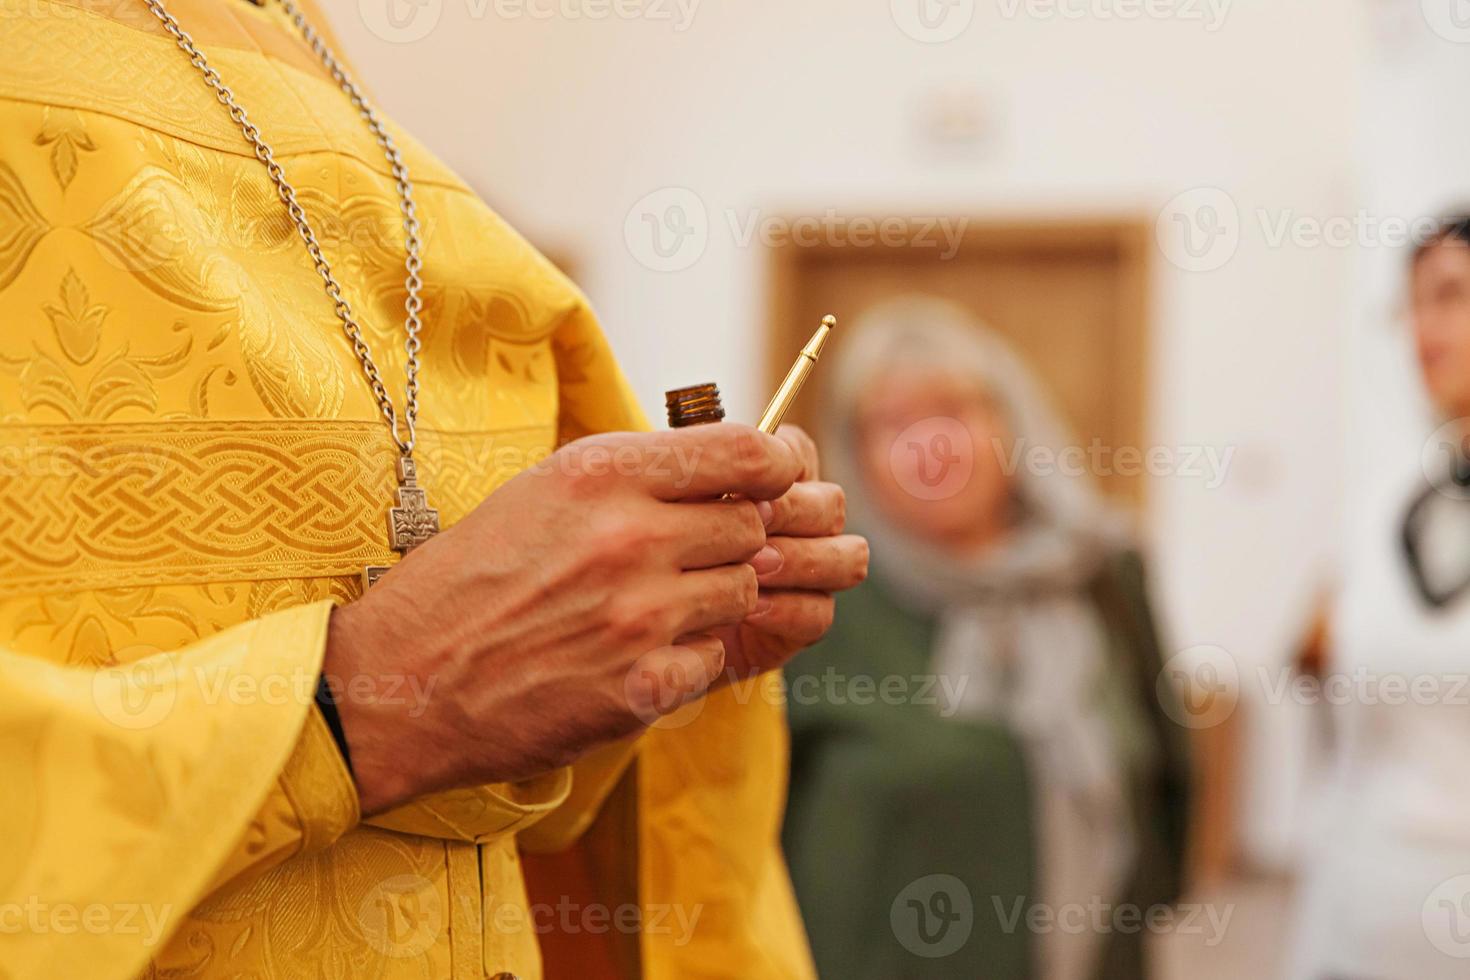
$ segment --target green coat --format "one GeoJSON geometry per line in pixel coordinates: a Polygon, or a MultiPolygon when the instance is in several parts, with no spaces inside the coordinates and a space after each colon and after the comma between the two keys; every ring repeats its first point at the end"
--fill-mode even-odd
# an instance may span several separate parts
{"type": "MultiPolygon", "coordinates": [[[[874,580],[840,598],[836,624],[827,639],[789,666],[793,777],[783,837],[820,975],[833,980],[1028,980],[1035,977],[1033,936],[1014,917],[1036,894],[1036,847],[1027,762],[1019,740],[1001,725],[941,717],[917,681],[929,671],[936,622],[902,609],[874,580]],[[958,877],[973,902],[973,930],[960,949],[937,958],[918,954],[944,951],[943,938],[932,947],[912,936],[910,898],[931,912],[949,912],[922,890],[901,895],[911,884],[934,874],[958,877]],[[871,692],[883,678],[904,678],[912,698],[879,697],[871,692]],[[825,696],[829,668],[842,676],[841,697],[825,696]],[[853,682],[861,676],[875,679],[873,689],[853,682]]],[[[1155,684],[1162,665],[1138,556],[1124,553],[1108,564],[1090,588],[1107,628],[1112,663],[1125,676],[1151,740],[1150,762],[1131,778],[1139,858],[1124,902],[1144,908],[1178,899],[1188,781],[1186,734],[1161,711],[1155,684]]],[[[1135,980],[1145,975],[1142,936],[1117,931],[1110,936],[1095,975],[1101,980],[1135,980]]],[[[933,918],[930,939],[943,934],[933,918]]]]}

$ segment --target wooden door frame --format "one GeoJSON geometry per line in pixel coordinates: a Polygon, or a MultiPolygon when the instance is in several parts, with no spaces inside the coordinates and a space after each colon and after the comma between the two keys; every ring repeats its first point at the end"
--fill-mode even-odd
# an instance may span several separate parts
{"type": "MultiPolygon", "coordinates": [[[[1133,374],[1127,379],[1141,394],[1136,409],[1138,416],[1127,427],[1145,442],[1149,428],[1152,352],[1151,307],[1153,223],[1134,216],[1075,218],[1009,216],[1002,219],[958,216],[965,223],[957,252],[948,261],[992,252],[1011,255],[1021,252],[1104,252],[1114,257],[1121,271],[1116,314],[1121,342],[1139,353],[1127,367],[1133,374]]],[[[765,372],[768,387],[773,391],[789,370],[793,357],[817,325],[798,321],[796,289],[804,265],[833,261],[860,252],[869,259],[892,255],[909,261],[922,254],[909,243],[934,237],[931,222],[906,218],[904,234],[867,235],[871,245],[853,245],[852,223],[861,221],[865,228],[893,226],[894,219],[875,211],[832,220],[829,216],[820,220],[832,225],[834,232],[800,244],[793,235],[768,249],[768,268],[765,372]]],[[[1145,481],[1138,479],[1132,502],[1141,509],[1146,503],[1145,481]]],[[[798,400],[794,422],[811,417],[798,400]]],[[[790,215],[784,227],[798,227],[797,222],[811,216],[790,215]]],[[[931,260],[945,262],[935,250],[931,260]]]]}

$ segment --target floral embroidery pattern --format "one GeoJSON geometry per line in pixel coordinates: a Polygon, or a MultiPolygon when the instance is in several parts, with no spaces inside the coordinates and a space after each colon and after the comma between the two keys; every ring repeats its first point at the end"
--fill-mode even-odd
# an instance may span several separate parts
{"type": "Polygon", "coordinates": [[[96,147],[88,134],[82,118],[77,112],[47,106],[45,113],[42,128],[35,138],[36,145],[51,147],[50,162],[52,173],[63,191],[69,186],[77,174],[81,153],[95,151],[96,147]]]}
{"type": "Polygon", "coordinates": [[[14,170],[0,161],[0,289],[7,287],[19,274],[36,246],[50,229],[48,222],[39,213],[14,170]]]}
{"type": "MultiPolygon", "coordinates": [[[[126,340],[117,345],[94,372],[82,379],[75,370],[45,352],[38,343],[30,358],[0,357],[0,367],[18,377],[22,404],[31,412],[53,411],[67,421],[106,420],[129,408],[150,412],[157,408],[157,394],[152,382],[175,375],[185,364],[193,342],[187,334],[170,349],[157,355],[133,355],[126,340]]],[[[69,269],[61,280],[57,302],[44,303],[41,308],[49,320],[63,355],[76,369],[89,365],[98,355],[103,325],[109,312],[106,306],[92,303],[89,292],[74,270],[69,269]]],[[[174,333],[180,333],[183,326],[176,324],[174,333]]]]}

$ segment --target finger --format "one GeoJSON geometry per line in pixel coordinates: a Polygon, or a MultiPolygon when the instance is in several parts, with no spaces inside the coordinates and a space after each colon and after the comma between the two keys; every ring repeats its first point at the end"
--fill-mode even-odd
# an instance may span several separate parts
{"type": "Polygon", "coordinates": [[[819,454],[815,442],[804,429],[795,425],[785,424],[778,429],[776,435],[790,446],[802,463],[802,470],[797,481],[814,481],[820,478],[819,454]]]}
{"type": "Polygon", "coordinates": [[[841,591],[854,587],[866,578],[868,566],[868,545],[866,539],[855,534],[820,538],[774,537],[768,539],[766,547],[779,553],[780,565],[772,566],[764,549],[752,561],[759,574],[758,580],[761,588],[789,588],[828,591],[841,591]]]}
{"type": "Polygon", "coordinates": [[[637,476],[651,493],[662,500],[706,500],[734,493],[754,500],[771,500],[786,492],[799,476],[803,464],[786,442],[745,425],[721,423],[635,437],[644,451],[645,465],[637,476]]]}
{"type": "Polygon", "coordinates": [[[676,611],[673,635],[693,634],[741,622],[754,608],[758,595],[755,571],[749,564],[738,564],[683,573],[677,578],[668,606],[676,611]]]}
{"type": "Polygon", "coordinates": [[[802,537],[826,537],[840,534],[845,528],[846,506],[845,493],[838,484],[819,482],[797,482],[788,492],[769,504],[773,514],[766,530],[769,534],[802,537]]]}
{"type": "Polygon", "coordinates": [[[750,627],[780,638],[796,647],[808,646],[820,640],[831,627],[835,613],[835,600],[829,593],[794,590],[777,590],[761,594],[760,611],[747,617],[746,622],[750,627]]]}
{"type": "Polygon", "coordinates": [[[766,538],[765,525],[754,502],[732,499],[703,502],[685,502],[660,504],[660,518],[669,534],[674,536],[681,569],[694,570],[747,562],[764,546],[766,538]]]}
{"type": "Polygon", "coordinates": [[[674,644],[648,652],[639,658],[627,675],[624,692],[630,710],[644,725],[651,725],[704,695],[720,676],[724,666],[725,646],[719,637],[708,634],[699,634],[682,638],[674,644]]]}

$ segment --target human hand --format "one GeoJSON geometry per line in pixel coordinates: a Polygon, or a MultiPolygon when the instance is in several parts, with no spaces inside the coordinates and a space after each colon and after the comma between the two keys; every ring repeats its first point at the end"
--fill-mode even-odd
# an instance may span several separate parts
{"type": "MultiPolygon", "coordinates": [[[[811,526],[817,504],[809,490],[786,498],[808,462],[784,439],[724,423],[656,434],[612,434],[579,440],[508,482],[465,518],[410,553],[360,599],[332,614],[324,674],[359,685],[338,703],[364,813],[383,811],[425,793],[462,785],[519,779],[566,764],[592,747],[630,734],[704,693],[724,670],[724,642],[713,631],[740,623],[758,607],[758,572],[748,563],[767,542],[759,502],[774,501],[770,515],[788,528],[811,526]],[[399,699],[362,696],[363,680],[406,677],[408,689],[427,692],[426,704],[406,708],[399,699]],[[680,677],[676,692],[661,689],[660,676],[680,677]]],[[[756,618],[774,625],[805,618],[789,597],[756,618]]],[[[798,573],[810,556],[791,549],[788,570],[770,572],[770,582],[809,581],[798,573]]],[[[772,655],[754,642],[740,646],[742,671],[750,654],[772,655]]]]}
{"type": "Polygon", "coordinates": [[[725,647],[728,677],[746,677],[780,667],[798,651],[818,641],[832,626],[835,604],[834,593],[852,588],[867,578],[869,544],[860,536],[843,533],[846,514],[845,494],[839,485],[819,481],[819,460],[815,444],[805,432],[794,426],[783,426],[777,433],[801,461],[802,469],[795,484],[777,500],[759,504],[767,524],[767,546],[751,561],[757,571],[760,593],[754,611],[740,624],[717,631],[725,647]]]}

